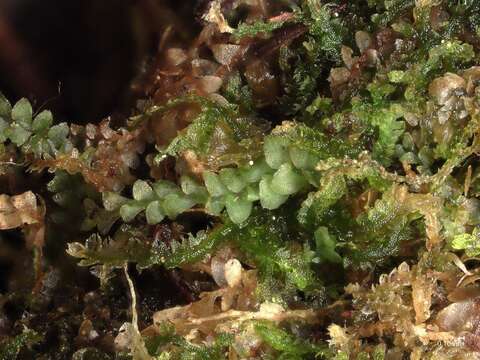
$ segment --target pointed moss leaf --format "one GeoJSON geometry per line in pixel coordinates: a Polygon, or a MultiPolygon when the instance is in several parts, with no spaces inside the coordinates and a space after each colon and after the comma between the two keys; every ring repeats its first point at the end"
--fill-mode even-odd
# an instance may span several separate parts
{"type": "Polygon", "coordinates": [[[138,201],[149,200],[153,198],[154,194],[153,190],[149,184],[145,181],[141,180],[137,180],[134,184],[133,186],[132,193],[134,199],[138,201]]]}
{"type": "Polygon", "coordinates": [[[24,145],[30,137],[32,133],[28,130],[16,123],[12,124],[10,129],[9,134],[10,139],[15,145],[20,146],[24,145]]]}
{"type": "Polygon", "coordinates": [[[223,197],[210,197],[206,203],[205,206],[206,211],[210,214],[215,216],[219,216],[225,207],[225,201],[223,197]]]}
{"type": "Polygon", "coordinates": [[[33,112],[32,107],[28,99],[22,98],[15,104],[12,110],[11,115],[13,121],[21,126],[26,129],[30,129],[32,122],[32,116],[33,112]]]}
{"type": "Polygon", "coordinates": [[[0,93],[0,117],[6,119],[10,118],[12,107],[10,103],[2,93],[0,93]]]}
{"type": "Polygon", "coordinates": [[[152,225],[160,223],[164,218],[165,216],[162,206],[160,202],[161,201],[153,201],[147,206],[146,211],[146,217],[148,224],[152,225]]]}
{"type": "Polygon", "coordinates": [[[241,175],[244,180],[249,183],[256,183],[260,181],[263,175],[267,174],[272,173],[272,168],[266,163],[265,159],[261,159],[254,162],[253,164],[241,169],[240,172],[241,175]]]}
{"type": "Polygon", "coordinates": [[[290,160],[288,150],[289,141],[286,138],[277,136],[270,136],[265,139],[264,147],[265,159],[267,163],[270,167],[274,169],[278,169],[282,165],[290,160]]]}
{"type": "Polygon", "coordinates": [[[226,198],[226,209],[229,216],[232,221],[237,224],[240,224],[247,220],[250,215],[252,211],[252,202],[249,201],[239,196],[233,195],[228,195],[226,198]]]}
{"type": "Polygon", "coordinates": [[[180,214],[191,208],[195,205],[195,201],[193,201],[190,197],[180,194],[170,194],[165,197],[163,204],[163,209],[165,213],[169,218],[173,219],[180,214]]]}
{"type": "Polygon", "coordinates": [[[47,110],[45,110],[38,114],[33,121],[32,126],[33,131],[37,133],[40,132],[44,131],[50,127],[52,125],[53,121],[53,116],[51,112],[47,110]]]}
{"type": "Polygon", "coordinates": [[[60,123],[60,124],[52,126],[49,130],[47,135],[57,149],[62,147],[65,143],[69,134],[69,127],[67,123],[60,123]]]}
{"type": "Polygon", "coordinates": [[[290,159],[295,167],[299,169],[306,170],[313,170],[317,164],[318,158],[309,152],[298,148],[293,145],[289,150],[290,159]]]}
{"type": "Polygon", "coordinates": [[[114,192],[104,192],[106,193],[102,193],[102,200],[104,208],[108,211],[114,211],[118,209],[128,201],[128,199],[114,192]]]}
{"type": "Polygon", "coordinates": [[[214,173],[209,171],[205,171],[203,174],[203,178],[208,192],[213,196],[216,197],[224,195],[229,192],[228,190],[225,186],[221,181],[217,174],[214,173]]]}
{"type": "Polygon", "coordinates": [[[220,171],[219,175],[220,179],[225,186],[231,191],[235,193],[238,193],[242,191],[246,185],[246,183],[242,178],[240,175],[238,170],[231,168],[225,168],[220,171]]]}
{"type": "Polygon", "coordinates": [[[289,196],[279,194],[273,191],[271,187],[272,176],[267,174],[261,181],[259,185],[259,194],[260,200],[262,207],[271,210],[276,209],[286,202],[289,196]]]}
{"type": "Polygon", "coordinates": [[[163,180],[159,180],[152,185],[154,191],[157,197],[161,199],[165,198],[168,195],[174,193],[178,193],[179,191],[178,187],[173,183],[169,181],[163,180]]]}
{"type": "Polygon", "coordinates": [[[129,201],[129,202],[125,204],[120,207],[120,215],[125,222],[129,222],[133,220],[143,209],[144,211],[144,205],[135,201],[129,201]]]}
{"type": "Polygon", "coordinates": [[[283,195],[290,195],[294,194],[298,192],[307,185],[307,182],[302,174],[301,174],[296,170],[293,167],[290,163],[284,163],[273,176],[271,184],[271,189],[276,193],[283,195]]]}

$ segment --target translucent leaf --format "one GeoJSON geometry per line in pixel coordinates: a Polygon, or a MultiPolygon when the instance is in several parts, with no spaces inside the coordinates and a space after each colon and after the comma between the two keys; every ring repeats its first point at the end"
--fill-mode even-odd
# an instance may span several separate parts
{"type": "Polygon", "coordinates": [[[223,210],[225,206],[225,200],[221,197],[210,197],[206,203],[205,206],[206,211],[210,214],[215,216],[219,216],[223,210]]]}
{"type": "Polygon", "coordinates": [[[225,168],[220,171],[219,175],[220,179],[225,186],[231,191],[235,193],[238,193],[243,190],[243,189],[246,185],[245,181],[240,177],[239,173],[236,169],[230,168],[225,168]]]}
{"type": "Polygon", "coordinates": [[[232,195],[228,195],[225,203],[227,212],[231,220],[236,224],[240,224],[247,220],[250,215],[252,211],[252,202],[249,201],[239,196],[232,195]]]}
{"type": "Polygon", "coordinates": [[[32,133],[30,132],[32,131],[27,130],[18,124],[14,123],[9,130],[9,136],[11,140],[15,145],[20,146],[24,145],[30,137],[32,133]]]}
{"type": "Polygon", "coordinates": [[[245,181],[249,183],[255,183],[259,182],[264,175],[272,172],[272,168],[269,167],[265,160],[266,159],[262,159],[254,162],[253,164],[241,169],[240,174],[245,181]]]}
{"type": "Polygon", "coordinates": [[[259,190],[258,186],[248,186],[244,193],[245,198],[249,201],[252,202],[260,200],[259,191],[259,190]]]}
{"type": "Polygon", "coordinates": [[[5,142],[7,138],[7,135],[6,130],[8,129],[9,125],[5,120],[0,117],[0,142],[5,142]]]}
{"type": "Polygon", "coordinates": [[[0,93],[0,117],[6,119],[10,118],[12,109],[12,107],[10,103],[2,93],[0,93]]]}
{"type": "Polygon", "coordinates": [[[144,205],[138,203],[134,201],[130,201],[120,207],[120,215],[125,222],[129,222],[133,220],[144,208],[144,205]]]}
{"type": "Polygon", "coordinates": [[[281,165],[277,172],[273,176],[271,183],[271,189],[276,193],[282,195],[290,195],[294,194],[298,192],[308,184],[304,177],[296,170],[293,167],[290,163],[286,163],[281,165]]]}
{"type": "Polygon", "coordinates": [[[65,143],[69,133],[69,128],[67,123],[61,123],[53,126],[49,129],[47,137],[48,135],[48,137],[53,143],[56,149],[58,149],[62,147],[65,143]]]}
{"type": "Polygon", "coordinates": [[[114,211],[118,209],[128,201],[128,199],[116,193],[112,192],[104,192],[106,193],[102,193],[102,199],[104,208],[108,211],[114,211]]]}
{"type": "Polygon", "coordinates": [[[156,182],[152,185],[154,191],[156,195],[161,199],[165,198],[168,195],[174,193],[178,193],[179,191],[178,187],[173,183],[165,180],[161,180],[156,182]]]}
{"type": "Polygon", "coordinates": [[[196,203],[200,204],[204,204],[207,202],[209,195],[205,187],[199,184],[194,180],[188,176],[182,176],[180,180],[182,192],[190,196],[196,203]]]}
{"type": "Polygon", "coordinates": [[[203,174],[203,178],[208,192],[213,196],[216,197],[224,195],[229,192],[228,191],[228,190],[223,183],[222,183],[217,174],[214,173],[209,171],[205,171],[203,174]]]}
{"type": "Polygon", "coordinates": [[[200,191],[203,187],[190,177],[185,175],[181,177],[180,182],[181,188],[184,193],[188,195],[191,195],[200,191]]]}
{"type": "Polygon", "coordinates": [[[141,180],[137,180],[134,184],[133,186],[132,193],[134,199],[138,201],[149,200],[153,198],[154,194],[154,193],[151,186],[145,181],[141,180]]]}
{"type": "Polygon", "coordinates": [[[11,112],[12,120],[26,129],[30,129],[32,122],[32,116],[33,112],[32,107],[28,99],[22,98],[15,104],[11,112]]]}
{"type": "Polygon", "coordinates": [[[169,218],[173,219],[180,214],[193,207],[196,203],[191,198],[184,195],[176,194],[170,194],[165,197],[163,204],[163,209],[165,213],[169,218]]]}
{"type": "Polygon", "coordinates": [[[288,150],[289,141],[286,138],[277,136],[270,136],[265,139],[264,148],[265,158],[266,162],[270,167],[274,169],[278,169],[282,165],[290,160],[288,150]]]}
{"type": "Polygon", "coordinates": [[[294,166],[299,169],[308,170],[313,170],[317,164],[318,160],[316,156],[307,151],[302,150],[292,145],[289,150],[290,158],[294,166]]]}
{"type": "Polygon", "coordinates": [[[47,110],[46,110],[44,111],[43,111],[35,117],[32,124],[32,128],[34,132],[39,132],[44,131],[52,125],[53,121],[53,116],[51,112],[47,110]]]}
{"type": "Polygon", "coordinates": [[[260,200],[262,207],[267,209],[272,210],[277,208],[287,201],[288,196],[282,195],[277,193],[272,190],[271,185],[272,176],[270,175],[264,177],[261,181],[259,185],[259,192],[260,200]]]}
{"type": "Polygon", "coordinates": [[[161,203],[158,201],[154,201],[149,204],[146,209],[146,218],[148,223],[152,225],[160,223],[164,218],[165,216],[161,203]]]}

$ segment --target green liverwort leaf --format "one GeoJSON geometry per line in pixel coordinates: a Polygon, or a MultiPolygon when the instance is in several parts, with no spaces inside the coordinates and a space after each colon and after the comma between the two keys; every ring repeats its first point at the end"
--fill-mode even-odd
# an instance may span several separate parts
{"type": "Polygon", "coordinates": [[[232,195],[227,195],[225,205],[226,203],[226,209],[229,216],[232,221],[237,224],[240,224],[247,220],[250,215],[252,211],[252,202],[249,201],[240,196],[230,194],[232,195]]]}
{"type": "Polygon", "coordinates": [[[295,169],[293,167],[290,163],[286,163],[281,165],[277,172],[273,176],[271,183],[271,189],[276,193],[283,195],[290,195],[294,194],[298,192],[308,184],[304,176],[295,169]]]}
{"type": "Polygon", "coordinates": [[[216,197],[221,196],[229,192],[228,191],[228,190],[222,182],[217,174],[214,173],[209,171],[205,171],[203,174],[203,178],[208,192],[213,196],[216,197]]]}
{"type": "Polygon", "coordinates": [[[16,123],[12,124],[10,129],[9,136],[11,140],[15,145],[20,146],[24,145],[30,137],[32,133],[28,130],[16,123]]]}
{"type": "Polygon", "coordinates": [[[272,176],[267,174],[261,181],[259,185],[259,192],[260,200],[262,207],[271,210],[276,209],[280,206],[287,201],[288,197],[289,196],[276,193],[272,188],[271,184],[272,180],[272,176]]]}
{"type": "Polygon", "coordinates": [[[125,204],[120,207],[120,215],[125,222],[129,222],[133,220],[143,209],[144,211],[144,205],[140,204],[135,201],[129,201],[129,202],[125,204]]]}
{"type": "Polygon", "coordinates": [[[278,169],[283,164],[289,161],[289,157],[288,148],[289,143],[288,139],[284,137],[274,136],[270,136],[265,139],[264,147],[265,159],[267,164],[273,169],[278,169]]]}
{"type": "Polygon", "coordinates": [[[147,206],[146,211],[146,218],[148,223],[152,225],[160,223],[164,218],[165,214],[161,205],[160,201],[153,201],[147,206]]]}
{"type": "Polygon", "coordinates": [[[272,172],[272,168],[269,167],[265,160],[266,159],[261,159],[254,162],[241,169],[240,172],[241,177],[248,183],[255,183],[259,182],[264,175],[272,172]]]}
{"type": "Polygon", "coordinates": [[[35,117],[32,124],[32,128],[35,133],[42,132],[49,128],[52,125],[53,121],[53,116],[51,112],[47,110],[46,110],[44,111],[43,111],[35,117]]]}
{"type": "Polygon", "coordinates": [[[69,133],[69,127],[67,123],[61,123],[53,126],[49,129],[47,137],[48,135],[48,137],[53,143],[56,149],[58,149],[62,147],[65,143],[69,133]]]}
{"type": "Polygon", "coordinates": [[[141,180],[139,180],[134,183],[132,191],[133,198],[137,201],[149,200],[153,198],[154,194],[152,187],[145,181],[141,180]]]}
{"type": "Polygon", "coordinates": [[[237,170],[232,168],[225,168],[221,170],[220,169],[219,176],[222,182],[228,189],[229,190],[235,193],[238,193],[242,191],[246,185],[246,183],[242,178],[237,170]]]}
{"type": "Polygon", "coordinates": [[[12,107],[10,103],[2,93],[0,93],[0,117],[6,120],[6,119],[10,118],[12,107]]]}
{"type": "Polygon", "coordinates": [[[16,103],[11,112],[12,120],[19,125],[25,129],[31,129],[33,111],[30,103],[27,98],[22,98],[16,103]]]}
{"type": "Polygon", "coordinates": [[[193,201],[190,197],[180,194],[170,194],[165,197],[163,204],[163,209],[165,213],[169,218],[173,219],[180,214],[189,209],[195,205],[195,201],[193,201]]]}
{"type": "Polygon", "coordinates": [[[0,117],[0,143],[2,143],[6,141],[7,137],[7,130],[9,126],[9,125],[5,120],[0,117]]]}

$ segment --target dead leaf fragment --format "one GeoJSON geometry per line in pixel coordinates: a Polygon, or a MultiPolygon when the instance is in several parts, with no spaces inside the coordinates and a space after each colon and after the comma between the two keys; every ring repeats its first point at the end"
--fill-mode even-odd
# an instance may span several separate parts
{"type": "Polygon", "coordinates": [[[9,196],[4,194],[0,195],[0,230],[12,229],[28,225],[39,223],[43,217],[42,211],[37,203],[37,199],[34,193],[29,191],[22,194],[14,196],[9,196]]]}

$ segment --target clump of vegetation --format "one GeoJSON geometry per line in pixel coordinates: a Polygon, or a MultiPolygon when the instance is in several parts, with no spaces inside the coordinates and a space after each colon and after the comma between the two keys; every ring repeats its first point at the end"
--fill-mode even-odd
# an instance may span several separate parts
{"type": "MultiPolygon", "coordinates": [[[[262,6],[240,0],[234,7],[215,0],[205,10],[202,34],[183,48],[168,46],[151,70],[157,75],[133,115],[121,124],[75,125],[55,122],[51,111],[34,112],[27,98],[13,105],[4,97],[0,97],[0,171],[4,195],[0,195],[0,229],[25,239],[26,252],[33,255],[15,266],[32,276],[10,284],[9,292],[1,296],[0,356],[6,359],[41,358],[173,360],[250,359],[471,359],[479,355],[477,257],[480,253],[480,191],[478,159],[480,122],[479,7],[476,1],[284,1],[262,6]],[[56,297],[59,290],[79,299],[79,306],[56,297]]],[[[19,248],[5,251],[11,257],[19,248]]]]}

